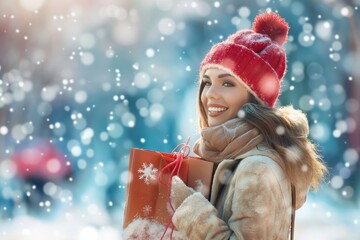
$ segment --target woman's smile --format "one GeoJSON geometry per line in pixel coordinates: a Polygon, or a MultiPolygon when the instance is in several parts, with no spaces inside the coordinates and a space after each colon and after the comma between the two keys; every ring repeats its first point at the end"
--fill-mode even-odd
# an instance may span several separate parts
{"type": "Polygon", "coordinates": [[[208,107],[208,116],[212,117],[216,117],[221,115],[222,114],[227,110],[228,110],[228,108],[221,105],[213,104],[209,104],[208,107]]]}
{"type": "Polygon", "coordinates": [[[201,102],[207,117],[207,126],[214,126],[219,125],[233,118],[237,117],[238,111],[243,105],[249,101],[250,94],[244,86],[240,79],[238,79],[224,70],[216,68],[210,68],[205,71],[202,82],[204,86],[201,96],[201,102]]]}

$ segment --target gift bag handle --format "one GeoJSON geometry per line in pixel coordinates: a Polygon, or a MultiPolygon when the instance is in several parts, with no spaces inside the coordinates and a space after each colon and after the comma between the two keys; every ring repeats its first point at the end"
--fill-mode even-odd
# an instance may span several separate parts
{"type": "MultiPolygon", "coordinates": [[[[169,204],[174,214],[175,210],[171,202],[171,183],[173,176],[175,176],[179,175],[179,174],[184,157],[185,159],[190,153],[190,148],[188,144],[190,139],[190,137],[188,137],[186,143],[183,143],[178,145],[173,149],[172,154],[175,160],[169,163],[165,166],[165,167],[161,169],[158,176],[158,180],[160,184],[167,186],[168,191],[167,195],[169,204]],[[167,183],[164,183],[161,178],[163,174],[166,169],[172,169],[167,183]],[[181,147],[178,153],[177,151],[175,150],[181,147]]],[[[161,240],[163,239],[167,231],[172,223],[172,214],[166,226],[166,228],[161,238],[161,240]]],[[[175,227],[173,225],[171,228],[170,239],[172,239],[173,232],[175,227]]]]}

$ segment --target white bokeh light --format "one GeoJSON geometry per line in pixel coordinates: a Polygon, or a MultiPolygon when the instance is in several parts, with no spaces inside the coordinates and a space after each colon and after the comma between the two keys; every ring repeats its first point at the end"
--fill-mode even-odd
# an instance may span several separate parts
{"type": "Polygon", "coordinates": [[[46,167],[49,172],[52,173],[56,173],[60,171],[61,167],[61,165],[58,159],[54,158],[52,159],[51,159],[46,163],[46,167]]]}
{"type": "Polygon", "coordinates": [[[141,89],[145,89],[146,88],[150,85],[151,81],[150,76],[145,72],[139,72],[135,75],[134,80],[135,86],[141,89]]]}
{"type": "Polygon", "coordinates": [[[88,66],[93,64],[95,60],[95,59],[94,55],[90,52],[84,52],[80,55],[81,57],[81,63],[82,61],[83,65],[88,66]]]}
{"type": "Polygon", "coordinates": [[[176,25],[173,19],[169,18],[164,18],[160,20],[158,24],[158,29],[161,34],[166,35],[170,35],[174,33],[176,29],[176,25]]]}
{"type": "Polygon", "coordinates": [[[87,99],[87,92],[82,90],[78,91],[77,91],[74,96],[76,102],[80,104],[85,103],[87,99]]]}
{"type": "Polygon", "coordinates": [[[1,126],[0,129],[0,134],[3,135],[7,135],[8,131],[8,128],[5,126],[1,126]]]}

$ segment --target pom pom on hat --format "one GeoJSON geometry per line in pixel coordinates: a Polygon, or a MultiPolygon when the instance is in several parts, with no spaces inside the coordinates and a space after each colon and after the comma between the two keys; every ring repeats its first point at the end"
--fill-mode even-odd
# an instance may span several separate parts
{"type": "Polygon", "coordinates": [[[264,34],[270,37],[271,40],[278,43],[279,45],[283,45],[287,40],[289,27],[286,21],[277,14],[272,12],[258,14],[254,20],[252,30],[258,33],[264,34]]]}
{"type": "Polygon", "coordinates": [[[284,75],[286,71],[286,54],[283,46],[287,40],[289,27],[285,20],[276,13],[272,12],[265,12],[256,16],[252,29],[246,29],[238,31],[231,35],[224,41],[217,44],[212,47],[203,60],[200,67],[200,80],[207,69],[212,67],[222,69],[235,77],[239,82],[243,84],[252,95],[261,103],[272,108],[275,104],[280,94],[281,84],[284,75]]]}

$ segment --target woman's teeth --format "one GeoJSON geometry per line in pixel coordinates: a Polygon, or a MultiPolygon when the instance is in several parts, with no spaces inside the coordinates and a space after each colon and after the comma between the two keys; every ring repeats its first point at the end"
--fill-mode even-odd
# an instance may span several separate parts
{"type": "Polygon", "coordinates": [[[227,108],[223,107],[209,107],[208,110],[210,112],[221,112],[227,110],[227,108]]]}

